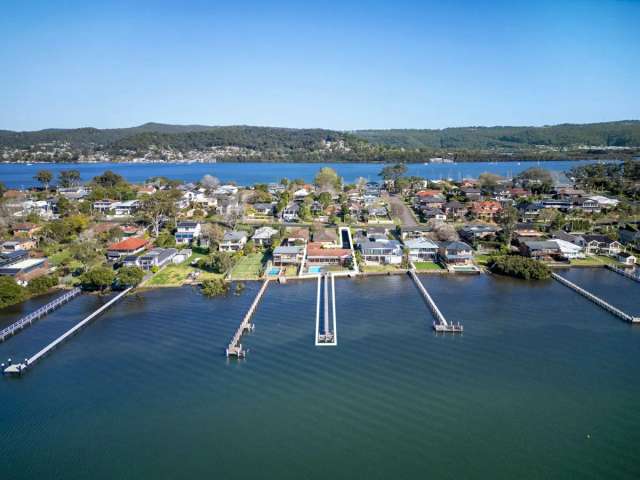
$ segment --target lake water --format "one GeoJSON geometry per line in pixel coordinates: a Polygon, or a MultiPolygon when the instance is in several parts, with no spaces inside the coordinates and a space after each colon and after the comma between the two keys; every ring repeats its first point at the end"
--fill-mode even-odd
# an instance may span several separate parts
{"type": "MultiPolygon", "coordinates": [[[[204,164],[144,164],[122,163],[68,164],[5,164],[0,164],[0,180],[9,188],[19,188],[39,185],[33,178],[39,169],[46,169],[52,171],[56,177],[60,170],[76,169],[80,171],[82,180],[86,181],[107,170],[111,170],[123,176],[130,182],[140,183],[154,176],[161,176],[186,181],[198,181],[207,173],[216,176],[225,182],[234,181],[241,185],[276,182],[285,177],[291,179],[301,178],[310,182],[321,167],[326,166],[334,167],[347,183],[353,182],[360,176],[372,181],[381,179],[378,175],[384,165],[369,163],[228,163],[204,164]]],[[[516,175],[523,170],[536,166],[560,172],[568,171],[572,167],[595,162],[585,161],[514,162],[488,162],[445,164],[408,164],[408,174],[431,179],[451,178],[457,180],[464,178],[477,178],[481,173],[490,172],[504,176],[516,175]]]]}
{"type": "MultiPolygon", "coordinates": [[[[640,329],[626,324],[555,281],[527,282],[491,276],[424,276],[423,281],[447,318],[465,324],[463,336],[435,335],[430,327],[432,319],[411,280],[404,276],[336,280],[338,347],[314,347],[315,281],[270,285],[254,317],[256,330],[242,341],[250,351],[246,361],[226,361],[223,351],[260,285],[251,282],[241,296],[207,299],[191,288],[150,290],[126,298],[19,378],[0,378],[2,479],[60,478],[69,479],[211,478],[238,479],[416,478],[479,479],[636,479],[640,477],[640,373],[640,329]]],[[[84,295],[1,345],[0,358],[23,358],[104,300],[84,295]]],[[[598,283],[605,270],[574,270],[564,273],[587,288],[598,283]]],[[[634,296],[637,284],[621,277],[620,288],[608,291],[612,303],[634,296]]]]}

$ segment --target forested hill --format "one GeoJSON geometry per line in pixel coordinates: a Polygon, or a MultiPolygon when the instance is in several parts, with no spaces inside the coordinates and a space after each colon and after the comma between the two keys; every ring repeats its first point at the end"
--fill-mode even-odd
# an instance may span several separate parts
{"type": "Polygon", "coordinates": [[[511,127],[507,126],[447,128],[439,130],[417,129],[361,130],[352,132],[357,136],[374,144],[400,148],[441,149],[482,149],[505,148],[519,149],[535,146],[570,147],[579,145],[598,146],[640,147],[640,120],[632,120],[602,123],[582,124],[566,124],[538,127],[511,127]]]}
{"type": "Polygon", "coordinates": [[[75,147],[82,148],[99,146],[108,149],[144,149],[152,145],[180,149],[196,149],[217,146],[236,146],[245,148],[266,150],[275,149],[317,149],[322,147],[323,142],[330,141],[361,142],[351,135],[335,131],[319,129],[295,129],[264,127],[238,126],[173,125],[154,123],[148,123],[137,127],[114,129],[81,128],[75,129],[50,129],[27,132],[0,131],[0,147],[19,148],[27,148],[34,145],[52,142],[68,143],[75,147]]]}

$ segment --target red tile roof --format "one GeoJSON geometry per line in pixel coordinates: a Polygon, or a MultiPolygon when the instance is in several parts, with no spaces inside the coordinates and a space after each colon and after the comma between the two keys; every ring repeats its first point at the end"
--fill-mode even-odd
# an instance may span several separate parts
{"type": "Polygon", "coordinates": [[[143,238],[137,237],[133,237],[128,239],[127,239],[109,246],[108,250],[115,251],[134,251],[147,246],[149,242],[148,240],[143,238]]]}
{"type": "Polygon", "coordinates": [[[322,248],[322,244],[314,243],[309,243],[307,250],[307,256],[314,257],[343,257],[351,255],[351,250],[347,249],[337,248],[322,248]]]}

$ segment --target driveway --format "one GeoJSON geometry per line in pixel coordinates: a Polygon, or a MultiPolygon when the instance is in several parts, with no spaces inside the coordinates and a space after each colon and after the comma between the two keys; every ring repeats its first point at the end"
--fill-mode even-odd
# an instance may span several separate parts
{"type": "Polygon", "coordinates": [[[419,225],[416,221],[414,216],[408,206],[403,202],[402,198],[396,195],[391,195],[387,194],[386,198],[389,203],[391,212],[393,216],[397,216],[400,220],[401,226],[406,227],[413,227],[419,225]]]}

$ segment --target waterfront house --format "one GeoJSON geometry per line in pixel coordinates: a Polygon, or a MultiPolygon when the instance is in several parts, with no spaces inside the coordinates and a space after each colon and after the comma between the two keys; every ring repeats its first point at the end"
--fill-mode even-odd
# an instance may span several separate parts
{"type": "Polygon", "coordinates": [[[139,237],[132,237],[127,239],[110,245],[107,249],[107,259],[112,262],[116,262],[128,255],[134,255],[140,253],[146,249],[149,243],[147,239],[139,237]]]}
{"type": "Polygon", "coordinates": [[[299,246],[291,245],[289,246],[279,246],[274,249],[273,254],[273,259],[272,261],[274,266],[300,265],[304,257],[304,246],[299,246]]]}
{"type": "Polygon", "coordinates": [[[148,270],[154,267],[160,268],[170,262],[177,254],[178,250],[173,248],[156,248],[140,256],[138,259],[139,266],[144,270],[148,270]]]}
{"type": "Polygon", "coordinates": [[[219,246],[219,250],[229,252],[235,252],[239,251],[243,249],[247,242],[247,233],[242,231],[225,231],[222,242],[220,242],[219,246]]]}
{"type": "Polygon", "coordinates": [[[454,241],[450,242],[441,242],[438,253],[438,258],[447,265],[464,266],[473,264],[473,251],[471,246],[461,241],[454,241]]]}
{"type": "Polygon", "coordinates": [[[437,259],[439,248],[438,244],[432,240],[427,238],[418,238],[414,239],[411,239],[404,242],[405,247],[408,249],[408,254],[409,260],[413,262],[434,261],[437,259]]]}
{"type": "Polygon", "coordinates": [[[520,251],[522,255],[539,260],[543,260],[550,261],[561,255],[561,249],[555,241],[547,240],[524,240],[520,242],[520,251]]]}
{"type": "Polygon", "coordinates": [[[552,232],[552,239],[560,239],[572,243],[581,247],[586,247],[586,242],[583,235],[576,233],[569,233],[562,230],[552,232]]]}
{"type": "Polygon", "coordinates": [[[178,250],[176,254],[172,259],[172,263],[177,264],[183,263],[185,261],[189,259],[192,255],[192,250],[190,249],[184,248],[186,249],[178,250]]]}
{"type": "Polygon", "coordinates": [[[312,265],[345,265],[352,256],[352,252],[350,249],[334,248],[323,248],[321,244],[313,243],[309,243],[307,249],[307,264],[312,265]]]}
{"type": "Polygon", "coordinates": [[[391,240],[385,237],[369,237],[358,241],[357,246],[362,253],[362,258],[366,264],[384,264],[397,265],[402,262],[403,252],[402,245],[396,240],[391,240]]]}
{"type": "Polygon", "coordinates": [[[175,235],[176,243],[180,245],[185,244],[189,244],[198,238],[201,234],[201,225],[199,222],[191,221],[181,221],[177,223],[177,229],[175,235]]]}
{"type": "Polygon", "coordinates": [[[292,203],[283,209],[281,213],[281,218],[286,222],[294,222],[298,220],[299,216],[300,207],[297,203],[292,203]]]}
{"type": "Polygon", "coordinates": [[[261,246],[267,246],[271,245],[272,238],[278,234],[278,230],[268,226],[264,226],[256,229],[252,237],[252,239],[256,245],[261,246]]]}
{"type": "Polygon", "coordinates": [[[578,259],[585,258],[584,248],[580,246],[568,241],[560,239],[552,239],[551,241],[556,243],[560,251],[561,256],[568,259],[578,259]]]}
{"type": "Polygon", "coordinates": [[[616,256],[616,260],[624,265],[629,266],[635,265],[637,261],[636,257],[633,255],[629,253],[625,252],[619,252],[616,256]]]}
{"type": "Polygon", "coordinates": [[[585,252],[589,255],[599,255],[597,254],[614,256],[621,252],[624,248],[620,242],[611,239],[604,235],[591,234],[593,235],[584,235],[583,237],[586,243],[585,252]]]}

